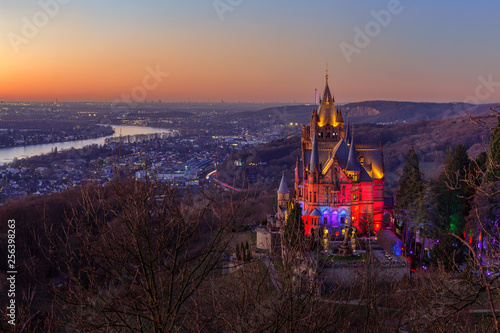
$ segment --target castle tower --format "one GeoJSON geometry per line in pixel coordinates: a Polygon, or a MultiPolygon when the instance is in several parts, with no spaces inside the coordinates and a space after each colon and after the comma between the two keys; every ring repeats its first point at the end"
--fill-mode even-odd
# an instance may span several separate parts
{"type": "MultiPolygon", "coordinates": [[[[380,230],[384,208],[384,200],[383,196],[384,182],[384,175],[382,147],[359,143],[354,145],[353,130],[349,123],[344,125],[342,113],[335,105],[335,99],[330,89],[327,74],[324,91],[318,107],[313,108],[309,124],[301,127],[301,154],[296,164],[295,175],[295,201],[301,204],[306,233],[310,233],[312,229],[322,228],[329,229],[334,235],[341,234],[343,229],[350,224],[364,234],[368,232],[367,227],[372,224],[375,231],[380,230]]],[[[284,203],[284,195],[278,192],[278,205],[284,203]]],[[[286,186],[283,177],[282,182],[286,186]]]]}
{"type": "Polygon", "coordinates": [[[326,74],[326,83],[323,95],[320,106],[319,113],[319,126],[322,127],[328,124],[332,126],[336,126],[337,121],[335,105],[335,101],[333,96],[331,93],[328,83],[328,74],[326,74]]]}
{"type": "Polygon", "coordinates": [[[281,182],[279,188],[277,192],[277,203],[278,207],[277,208],[278,212],[286,210],[287,208],[288,201],[290,200],[289,193],[290,193],[287,185],[284,173],[283,171],[281,182]]]}

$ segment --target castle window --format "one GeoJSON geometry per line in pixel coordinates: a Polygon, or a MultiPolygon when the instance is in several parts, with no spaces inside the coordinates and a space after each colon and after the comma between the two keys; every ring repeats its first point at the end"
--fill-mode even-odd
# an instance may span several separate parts
{"type": "Polygon", "coordinates": [[[334,196],[334,202],[337,203],[337,193],[335,193],[334,196]]]}
{"type": "Polygon", "coordinates": [[[326,135],[327,138],[330,138],[330,134],[329,131],[326,135]]]}
{"type": "Polygon", "coordinates": [[[318,137],[321,137],[319,138],[323,137],[323,132],[319,132],[318,135],[318,137]]]}
{"type": "Polygon", "coordinates": [[[313,202],[316,202],[316,192],[314,192],[314,198],[313,202]]]}

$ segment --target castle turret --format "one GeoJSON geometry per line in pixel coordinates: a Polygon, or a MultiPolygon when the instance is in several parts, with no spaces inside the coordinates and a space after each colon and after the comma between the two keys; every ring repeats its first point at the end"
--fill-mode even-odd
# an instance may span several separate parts
{"type": "Polygon", "coordinates": [[[357,159],[357,155],[355,147],[353,138],[351,136],[351,141],[348,158],[346,170],[348,171],[355,172],[359,172],[360,170],[357,159]]]}
{"type": "Polygon", "coordinates": [[[287,204],[290,198],[289,196],[290,192],[287,185],[284,173],[283,171],[281,182],[278,190],[277,193],[278,199],[277,197],[278,211],[279,212],[286,209],[287,208],[287,204]]]}
{"type": "Polygon", "coordinates": [[[317,171],[319,171],[319,160],[318,145],[316,136],[314,136],[313,139],[311,155],[308,171],[311,172],[317,171]]]}
{"type": "Polygon", "coordinates": [[[326,83],[323,95],[319,109],[319,126],[322,127],[329,124],[334,127],[338,126],[337,125],[337,112],[334,105],[335,101],[328,84],[328,74],[326,74],[326,83]]]}

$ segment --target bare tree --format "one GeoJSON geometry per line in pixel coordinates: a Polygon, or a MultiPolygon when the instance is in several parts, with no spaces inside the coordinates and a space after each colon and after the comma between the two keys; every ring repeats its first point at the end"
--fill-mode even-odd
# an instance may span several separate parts
{"type": "Polygon", "coordinates": [[[232,235],[230,231],[239,207],[212,194],[180,197],[177,191],[159,182],[141,182],[131,180],[114,182],[106,188],[89,186],[84,191],[81,199],[73,208],[72,214],[65,219],[61,232],[55,232],[46,224],[45,233],[37,238],[47,261],[55,263],[60,283],[51,286],[67,329],[83,331],[164,332],[182,330],[191,318],[193,296],[207,278],[219,269],[232,235]]]}
{"type": "Polygon", "coordinates": [[[470,117],[471,121],[486,128],[486,133],[491,133],[492,140],[489,145],[483,143],[485,152],[478,158],[472,162],[472,167],[467,170],[467,178],[457,183],[459,170],[454,174],[448,175],[449,181],[447,185],[450,189],[455,190],[466,187],[472,189],[472,193],[469,197],[472,204],[472,209],[468,219],[469,239],[463,239],[456,236],[469,250],[468,268],[460,280],[461,287],[459,292],[450,288],[446,289],[453,306],[462,309],[468,306],[477,305],[475,311],[484,314],[481,318],[489,330],[500,332],[499,322],[497,313],[500,300],[499,285],[500,259],[500,228],[498,219],[500,215],[500,149],[499,145],[500,133],[500,113],[497,108],[491,108],[491,114],[497,122],[492,122],[490,117],[470,117]]]}

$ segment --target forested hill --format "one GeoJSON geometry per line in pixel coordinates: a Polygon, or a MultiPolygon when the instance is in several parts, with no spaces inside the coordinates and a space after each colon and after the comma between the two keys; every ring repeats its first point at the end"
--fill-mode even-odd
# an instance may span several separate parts
{"type": "MultiPolygon", "coordinates": [[[[495,106],[492,104],[486,104],[476,105],[464,103],[439,103],[417,102],[379,101],[364,101],[362,102],[350,103],[342,105],[336,104],[342,110],[344,121],[350,120],[355,123],[400,123],[404,122],[408,123],[423,120],[441,119],[469,114],[475,115],[488,113],[490,107],[495,106]]],[[[236,113],[231,117],[240,118],[267,117],[274,118],[283,122],[284,124],[293,123],[305,124],[309,121],[314,105],[310,104],[306,105],[296,105],[266,108],[258,111],[251,111],[236,113]]]]}
{"type": "MultiPolygon", "coordinates": [[[[395,190],[409,150],[414,147],[420,162],[420,167],[426,177],[431,177],[437,175],[442,167],[446,153],[449,147],[454,147],[459,144],[464,144],[471,158],[475,157],[483,148],[482,142],[487,143],[489,139],[489,132],[486,131],[486,127],[472,123],[467,116],[435,120],[425,120],[409,123],[400,123],[384,125],[364,123],[354,125],[356,143],[383,144],[384,158],[386,173],[386,187],[388,194],[395,190]]],[[[300,153],[300,141],[299,136],[288,138],[238,151],[228,158],[224,164],[219,168],[219,177],[225,181],[240,187],[249,182],[257,184],[262,188],[273,189],[278,186],[278,182],[281,176],[281,172],[285,171],[289,184],[293,182],[295,162],[300,153]],[[244,166],[235,166],[234,161],[238,161],[244,166]]],[[[495,119],[491,116],[490,122],[495,119]]]]}

